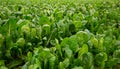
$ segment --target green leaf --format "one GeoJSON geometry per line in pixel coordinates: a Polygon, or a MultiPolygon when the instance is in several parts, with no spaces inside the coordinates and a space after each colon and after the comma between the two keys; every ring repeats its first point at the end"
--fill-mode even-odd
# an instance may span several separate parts
{"type": "Polygon", "coordinates": [[[53,69],[55,68],[55,63],[56,57],[53,55],[52,55],[49,60],[49,63],[50,67],[48,68],[53,69]]]}
{"type": "Polygon", "coordinates": [[[64,64],[61,62],[60,61],[58,68],[59,69],[65,69],[64,64]]]}
{"type": "Polygon", "coordinates": [[[8,69],[8,68],[4,66],[0,66],[0,69],[8,69]]]}
{"type": "Polygon", "coordinates": [[[22,64],[23,61],[21,60],[16,60],[12,61],[8,66],[10,66],[8,68],[10,69],[22,64]]]}
{"type": "Polygon", "coordinates": [[[4,40],[4,36],[1,34],[0,35],[0,48],[1,46],[2,45],[4,40]]]}
{"type": "Polygon", "coordinates": [[[31,28],[31,37],[35,38],[36,35],[37,37],[37,32],[35,28],[31,28]]]}
{"type": "Polygon", "coordinates": [[[62,54],[61,47],[58,43],[56,46],[56,51],[57,49],[59,53],[62,58],[62,54]]]}
{"type": "Polygon", "coordinates": [[[81,45],[88,42],[89,37],[87,33],[88,32],[80,31],[78,32],[77,32],[76,36],[79,43],[81,45]]]}
{"type": "Polygon", "coordinates": [[[32,60],[32,52],[28,52],[27,55],[27,60],[30,61],[32,60]]]}
{"type": "Polygon", "coordinates": [[[31,23],[29,20],[24,20],[20,19],[17,23],[16,26],[17,24],[18,28],[20,28],[25,25],[27,25],[31,23]]]}
{"type": "Polygon", "coordinates": [[[80,66],[78,68],[77,66],[71,69],[84,69],[84,68],[80,66]]]}
{"type": "Polygon", "coordinates": [[[66,57],[71,58],[73,54],[72,50],[70,50],[70,49],[66,47],[65,49],[64,47],[66,57]]]}
{"type": "Polygon", "coordinates": [[[5,65],[4,60],[0,60],[0,66],[1,66],[5,65]]]}
{"type": "Polygon", "coordinates": [[[91,37],[91,42],[92,42],[95,48],[99,48],[98,44],[98,40],[94,37],[92,39],[91,37]]]}
{"type": "Polygon", "coordinates": [[[92,54],[93,53],[89,52],[83,55],[83,60],[82,58],[83,65],[85,69],[92,68],[93,63],[94,59],[92,54]]]}
{"type": "Polygon", "coordinates": [[[74,53],[78,48],[79,47],[75,36],[71,36],[73,37],[63,39],[63,40],[60,45],[61,45],[62,48],[66,48],[66,47],[70,48],[74,53]]]}
{"type": "Polygon", "coordinates": [[[106,63],[106,67],[112,67],[116,65],[118,61],[118,58],[113,58],[109,59],[106,63]]]}
{"type": "Polygon", "coordinates": [[[103,50],[104,49],[103,45],[104,41],[104,38],[102,36],[99,41],[100,46],[99,44],[100,48],[98,49],[103,50]]]}
{"type": "Polygon", "coordinates": [[[107,61],[108,57],[108,55],[104,52],[102,52],[98,54],[95,56],[96,61],[100,62],[105,61],[107,61]]]}
{"type": "Polygon", "coordinates": [[[42,51],[36,54],[40,55],[39,56],[39,58],[41,61],[45,61],[43,60],[48,61],[48,58],[49,60],[52,54],[50,53],[50,49],[48,48],[44,48],[43,51],[42,51]]]}
{"type": "Polygon", "coordinates": [[[24,46],[25,44],[25,39],[24,38],[20,38],[16,41],[16,45],[17,44],[20,46],[24,46]]]}
{"type": "Polygon", "coordinates": [[[27,25],[23,25],[21,28],[21,32],[24,33],[29,34],[30,32],[30,27],[27,25]]]}
{"type": "Polygon", "coordinates": [[[42,32],[44,35],[47,34],[49,35],[50,33],[50,25],[48,24],[44,24],[42,27],[42,32]]]}
{"type": "Polygon", "coordinates": [[[48,17],[44,15],[41,15],[40,19],[39,17],[39,25],[47,24],[50,25],[50,21],[48,17]]]}
{"type": "Polygon", "coordinates": [[[70,45],[70,49],[75,53],[79,47],[77,39],[77,36],[76,35],[72,35],[69,39],[70,40],[72,44],[70,45]]]}
{"type": "Polygon", "coordinates": [[[120,58],[120,48],[119,50],[115,50],[113,54],[113,57],[116,58],[120,58]]]}
{"type": "Polygon", "coordinates": [[[108,55],[104,52],[100,52],[102,53],[97,54],[95,57],[96,64],[102,69],[106,68],[105,67],[105,61],[107,61],[108,57],[108,55]]]}
{"type": "Polygon", "coordinates": [[[88,52],[88,45],[87,44],[83,44],[82,48],[80,49],[78,54],[79,56],[79,58],[84,54],[88,52]]]}
{"type": "Polygon", "coordinates": [[[63,62],[64,67],[67,68],[69,66],[70,62],[69,58],[66,58],[63,62]]]}
{"type": "Polygon", "coordinates": [[[38,64],[34,64],[32,65],[31,65],[27,68],[30,69],[41,69],[39,65],[38,64]]]}
{"type": "Polygon", "coordinates": [[[22,54],[21,48],[19,48],[16,46],[15,46],[10,49],[10,53],[11,57],[15,58],[19,58],[23,56],[21,56],[22,54]]]}
{"type": "Polygon", "coordinates": [[[22,69],[27,69],[29,64],[29,62],[26,62],[22,67],[22,69]]]}

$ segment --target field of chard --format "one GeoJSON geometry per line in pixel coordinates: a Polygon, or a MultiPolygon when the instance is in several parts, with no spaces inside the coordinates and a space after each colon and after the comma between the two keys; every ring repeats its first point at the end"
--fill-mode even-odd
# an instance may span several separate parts
{"type": "Polygon", "coordinates": [[[50,0],[0,0],[0,69],[120,69],[120,0],[50,0]]]}

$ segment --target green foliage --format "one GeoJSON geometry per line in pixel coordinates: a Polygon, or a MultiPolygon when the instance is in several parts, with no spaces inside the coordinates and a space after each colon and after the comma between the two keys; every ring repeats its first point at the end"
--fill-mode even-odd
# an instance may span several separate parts
{"type": "Polygon", "coordinates": [[[120,14],[119,16],[120,10],[120,1],[118,0],[75,0],[77,1],[71,0],[59,0],[61,1],[55,0],[8,0],[0,0],[0,69],[119,69],[120,67],[120,14]]]}

